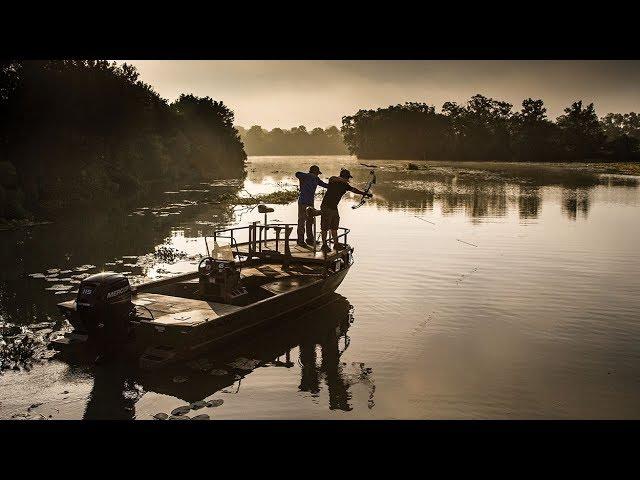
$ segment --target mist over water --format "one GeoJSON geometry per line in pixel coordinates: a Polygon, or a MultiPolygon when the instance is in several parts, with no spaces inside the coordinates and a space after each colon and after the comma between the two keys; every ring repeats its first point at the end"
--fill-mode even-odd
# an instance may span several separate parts
{"type": "MultiPolygon", "coordinates": [[[[0,375],[0,419],[23,414],[31,418],[149,418],[189,402],[223,400],[222,405],[200,409],[212,418],[640,418],[640,377],[639,272],[640,194],[638,177],[587,174],[574,169],[539,165],[417,162],[411,171],[403,161],[365,161],[378,167],[373,199],[357,210],[350,209],[360,198],[345,196],[340,206],[341,224],[350,228],[349,241],[355,248],[355,263],[335,295],[322,308],[289,318],[206,358],[221,369],[238,357],[260,360],[260,366],[239,376],[204,374],[194,365],[148,374],[120,366],[96,366],[56,359],[36,365],[29,371],[7,371],[0,375]]],[[[133,282],[193,270],[205,247],[203,237],[216,229],[262,219],[255,208],[230,206],[219,200],[224,193],[265,193],[298,185],[293,173],[318,163],[325,179],[345,165],[354,174],[353,185],[362,186],[368,181],[370,168],[346,157],[250,157],[244,181],[182,185],[129,206],[120,204],[73,212],[52,224],[0,234],[0,321],[22,326],[60,319],[54,304],[73,297],[73,276],[105,269],[127,272],[133,282]],[[65,285],[68,289],[46,290],[54,285],[65,285]],[[37,272],[48,278],[31,278],[37,272]]],[[[295,221],[297,205],[276,205],[270,220],[295,221]]]]}

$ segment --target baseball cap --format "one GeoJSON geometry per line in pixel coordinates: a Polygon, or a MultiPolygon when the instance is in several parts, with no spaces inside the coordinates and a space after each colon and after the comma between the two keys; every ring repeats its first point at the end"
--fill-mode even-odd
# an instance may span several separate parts
{"type": "Polygon", "coordinates": [[[341,177],[349,179],[349,178],[353,178],[349,170],[342,168],[340,172],[340,175],[341,177]]]}

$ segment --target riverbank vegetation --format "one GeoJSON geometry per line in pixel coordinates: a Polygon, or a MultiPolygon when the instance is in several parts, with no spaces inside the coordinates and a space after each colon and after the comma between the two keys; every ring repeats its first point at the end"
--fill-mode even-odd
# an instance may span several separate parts
{"type": "Polygon", "coordinates": [[[633,113],[624,114],[610,113],[599,119],[593,104],[583,105],[582,101],[573,102],[555,121],[549,120],[542,100],[525,99],[519,111],[515,111],[510,103],[475,94],[464,106],[446,101],[439,112],[428,104],[414,102],[372,110],[360,110],[355,115],[343,117],[342,132],[349,152],[363,159],[423,159],[469,161],[522,161],[555,162],[591,161],[618,162],[640,161],[640,115],[633,113]]]}
{"type": "Polygon", "coordinates": [[[343,141],[342,134],[337,127],[332,126],[325,129],[315,128],[308,132],[305,126],[295,127],[289,130],[276,128],[270,131],[264,129],[260,126],[255,125],[248,129],[237,127],[248,155],[347,155],[348,151],[343,141]]]}
{"type": "Polygon", "coordinates": [[[234,205],[247,205],[270,204],[280,204],[284,205],[292,202],[298,199],[299,194],[298,190],[282,189],[269,193],[250,195],[246,196],[235,194],[228,194],[223,197],[224,201],[234,205]]]}
{"type": "Polygon", "coordinates": [[[180,181],[243,176],[246,156],[239,135],[233,125],[234,113],[221,102],[184,94],[171,104],[162,98],[147,84],[141,81],[135,68],[129,65],[90,60],[49,61],[0,62],[0,219],[6,223],[32,216],[33,212],[45,210],[49,215],[68,207],[145,192],[152,185],[180,181]]]}

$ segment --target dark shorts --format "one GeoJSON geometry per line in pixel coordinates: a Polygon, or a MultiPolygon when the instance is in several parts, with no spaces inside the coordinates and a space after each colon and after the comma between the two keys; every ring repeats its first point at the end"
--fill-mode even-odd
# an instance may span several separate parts
{"type": "Polygon", "coordinates": [[[340,218],[337,210],[322,208],[321,211],[321,231],[332,230],[337,230],[339,226],[339,222],[340,218]]]}

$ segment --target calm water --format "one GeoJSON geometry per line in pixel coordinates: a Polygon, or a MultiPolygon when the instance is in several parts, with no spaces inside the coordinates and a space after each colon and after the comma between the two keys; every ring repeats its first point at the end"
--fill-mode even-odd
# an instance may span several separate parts
{"type": "MultiPolygon", "coordinates": [[[[149,375],[119,366],[98,366],[53,358],[26,371],[0,374],[0,418],[147,418],[197,400],[223,400],[223,405],[196,410],[213,418],[373,419],[490,418],[640,418],[640,251],[640,178],[590,175],[560,168],[535,166],[422,163],[424,170],[406,170],[407,162],[365,162],[378,165],[375,198],[357,211],[350,208],[358,199],[345,197],[341,205],[342,224],[351,228],[350,243],[355,246],[356,263],[337,292],[324,307],[283,321],[225,351],[212,352],[208,357],[221,366],[239,357],[261,360],[261,366],[241,377],[202,373],[193,364],[149,375]]],[[[204,248],[203,236],[218,228],[261,218],[255,209],[222,205],[217,199],[223,192],[270,192],[296,183],[292,173],[316,162],[327,177],[338,172],[341,164],[351,168],[356,186],[367,182],[369,169],[351,157],[253,157],[245,181],[184,186],[129,205],[112,205],[75,213],[54,224],[0,234],[0,315],[4,322],[23,325],[60,319],[54,304],[70,297],[78,281],[74,276],[103,269],[126,271],[134,282],[190,270],[204,248]],[[160,247],[176,249],[181,258],[164,258],[152,254],[160,247]],[[51,279],[27,276],[42,272],[51,279]]],[[[271,220],[295,221],[296,205],[277,206],[271,220]]]]}

